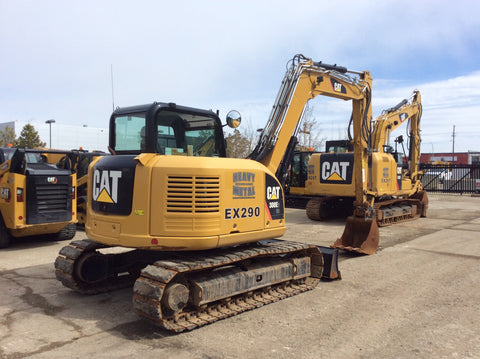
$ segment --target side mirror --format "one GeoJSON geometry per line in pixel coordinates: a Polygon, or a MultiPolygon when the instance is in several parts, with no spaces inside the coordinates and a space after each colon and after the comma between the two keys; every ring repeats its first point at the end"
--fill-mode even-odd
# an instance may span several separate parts
{"type": "Polygon", "coordinates": [[[241,123],[241,116],[239,112],[235,110],[232,110],[228,112],[226,118],[227,125],[231,128],[237,128],[241,123]]]}

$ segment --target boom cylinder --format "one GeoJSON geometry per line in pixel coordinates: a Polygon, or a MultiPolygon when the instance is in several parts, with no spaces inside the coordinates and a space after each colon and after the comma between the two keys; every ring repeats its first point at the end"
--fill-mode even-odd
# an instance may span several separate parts
{"type": "Polygon", "coordinates": [[[343,66],[339,66],[335,64],[333,65],[324,63],[321,61],[317,62],[314,62],[314,65],[320,67],[321,67],[327,70],[333,70],[341,73],[345,73],[349,71],[348,70],[347,68],[343,66]]]}

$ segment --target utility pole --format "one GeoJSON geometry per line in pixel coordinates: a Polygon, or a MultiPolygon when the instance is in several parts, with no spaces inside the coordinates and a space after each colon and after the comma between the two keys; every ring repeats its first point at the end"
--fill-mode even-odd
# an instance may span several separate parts
{"type": "Polygon", "coordinates": [[[455,147],[455,125],[453,125],[452,142],[452,165],[455,162],[454,157],[455,149],[454,151],[455,147]]]}
{"type": "Polygon", "coordinates": [[[113,73],[113,64],[111,64],[111,85],[112,101],[112,111],[116,110],[115,109],[114,100],[114,90],[113,73]]]}
{"type": "Polygon", "coordinates": [[[50,149],[52,148],[51,139],[51,127],[52,123],[53,123],[57,122],[53,119],[51,119],[44,122],[48,124],[49,124],[49,143],[50,149]]]}

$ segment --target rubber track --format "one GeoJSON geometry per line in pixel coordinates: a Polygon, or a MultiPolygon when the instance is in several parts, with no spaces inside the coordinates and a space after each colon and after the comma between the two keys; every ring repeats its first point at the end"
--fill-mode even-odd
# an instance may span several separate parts
{"type": "MultiPolygon", "coordinates": [[[[183,311],[170,317],[163,317],[161,303],[163,293],[166,286],[178,273],[184,275],[193,272],[231,264],[251,258],[265,256],[275,256],[290,253],[306,251],[312,254],[322,255],[317,246],[293,242],[281,241],[263,243],[261,246],[254,244],[231,249],[220,249],[215,251],[210,255],[201,255],[193,257],[187,254],[182,255],[177,252],[171,259],[158,261],[144,269],[135,284],[133,302],[137,313],[169,331],[180,332],[193,329],[288,297],[313,289],[321,279],[311,277],[296,281],[291,281],[245,293],[223,300],[211,303],[201,308],[186,307],[183,311]]],[[[312,268],[314,264],[316,260],[312,260],[312,268]]]]}
{"type": "Polygon", "coordinates": [[[323,198],[316,198],[308,201],[306,207],[306,213],[308,218],[317,221],[321,221],[325,219],[326,217],[323,212],[321,215],[322,208],[324,200],[323,198]]]}
{"type": "Polygon", "coordinates": [[[55,261],[55,274],[57,279],[62,282],[63,285],[77,292],[84,294],[96,294],[132,286],[136,280],[136,276],[127,275],[112,277],[107,280],[92,284],[83,282],[77,278],[74,272],[75,261],[84,253],[96,251],[98,249],[108,247],[88,239],[81,240],[76,240],[61,249],[58,256],[55,261]]]}

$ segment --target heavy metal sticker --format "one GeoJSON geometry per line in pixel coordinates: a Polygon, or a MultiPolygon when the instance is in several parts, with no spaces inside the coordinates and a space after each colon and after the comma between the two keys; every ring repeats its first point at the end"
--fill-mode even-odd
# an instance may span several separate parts
{"type": "Polygon", "coordinates": [[[400,113],[399,115],[399,119],[401,123],[402,123],[409,118],[408,113],[400,113]]]}
{"type": "Polygon", "coordinates": [[[10,200],[10,189],[8,188],[4,188],[2,187],[0,191],[0,197],[1,199],[10,200]]]}
{"type": "Polygon", "coordinates": [[[234,172],[233,175],[233,199],[255,199],[255,174],[250,172],[234,172]]]}
{"type": "MultiPolygon", "coordinates": [[[[233,173],[232,199],[255,199],[256,192],[255,191],[255,173],[241,171],[233,173]]],[[[247,207],[225,208],[225,219],[229,220],[232,219],[246,219],[255,217],[259,217],[261,212],[260,207],[256,206],[255,207],[249,206],[251,207],[247,207]]]]}

